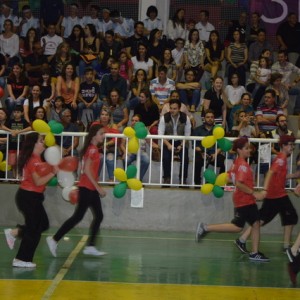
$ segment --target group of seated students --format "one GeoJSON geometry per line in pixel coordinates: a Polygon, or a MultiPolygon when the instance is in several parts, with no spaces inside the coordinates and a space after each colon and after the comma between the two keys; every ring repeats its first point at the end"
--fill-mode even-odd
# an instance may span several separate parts
{"type": "MultiPolygon", "coordinates": [[[[211,124],[222,124],[230,136],[269,137],[290,132],[281,117],[287,119],[290,95],[296,95],[293,114],[299,115],[300,111],[300,89],[296,86],[300,78],[300,68],[288,61],[289,43],[282,34],[284,26],[298,27],[299,23],[294,21],[295,14],[290,14],[287,21],[280,25],[277,33],[280,46],[275,59],[274,46],[268,42],[266,32],[262,27],[257,13],[252,13],[250,31],[245,30],[247,25],[244,12],[239,19],[228,22],[229,28],[225,43],[221,42],[219,33],[212,24],[208,22],[209,12],[201,9],[199,22],[184,22],[185,9],[179,8],[164,30],[156,6],[150,6],[147,11],[147,20],[135,22],[131,19],[124,18],[118,10],[102,9],[103,21],[99,19],[99,6],[90,5],[90,15],[79,18],[77,3],[70,4],[68,17],[63,15],[63,7],[57,11],[57,20],[47,21],[48,15],[42,14],[49,2],[41,1],[41,20],[34,18],[28,4],[22,8],[23,17],[17,22],[8,4],[2,4],[0,22],[3,32],[0,36],[0,84],[6,91],[7,96],[2,99],[5,105],[0,111],[0,129],[10,131],[15,141],[9,141],[10,152],[16,151],[16,134],[31,130],[31,123],[36,119],[61,121],[66,131],[71,132],[86,130],[95,121],[104,125],[110,133],[121,133],[129,123],[130,110],[135,118],[130,121],[135,123],[137,118],[146,124],[150,134],[187,135],[205,136],[211,129],[211,124]],[[199,127],[193,115],[198,111],[202,111],[203,124],[199,127]],[[202,88],[200,81],[205,71],[211,77],[202,88]],[[223,68],[228,84],[218,74],[223,68]],[[181,129],[177,117],[186,122],[181,129]],[[166,122],[172,124],[173,130],[168,127],[166,122]],[[205,91],[202,100],[201,90],[205,91]],[[293,74],[297,75],[292,82],[293,74]]],[[[106,158],[110,180],[113,180],[114,140],[106,144],[108,154],[106,158]]],[[[67,139],[63,142],[64,155],[75,155],[79,139],[67,139]]],[[[174,145],[165,140],[163,146],[152,141],[153,149],[162,148],[164,158],[174,145]]],[[[184,154],[184,176],[180,175],[185,183],[187,177],[188,155],[184,154]]],[[[200,154],[196,168],[203,167],[203,148],[197,146],[200,154]]],[[[176,152],[181,156],[186,145],[176,143],[176,152]]],[[[6,136],[0,138],[0,150],[6,148],[6,136]]],[[[15,155],[11,155],[10,165],[15,165],[15,155]]],[[[119,142],[118,147],[124,155],[124,145],[119,142]]],[[[164,170],[169,169],[169,163],[164,159],[164,170]]],[[[164,177],[167,184],[170,179],[168,173],[164,177]]],[[[200,177],[196,178],[195,183],[200,184],[200,177]]],[[[225,163],[221,156],[218,164],[225,163]]],[[[140,173],[145,174],[145,169],[140,173]]]]}

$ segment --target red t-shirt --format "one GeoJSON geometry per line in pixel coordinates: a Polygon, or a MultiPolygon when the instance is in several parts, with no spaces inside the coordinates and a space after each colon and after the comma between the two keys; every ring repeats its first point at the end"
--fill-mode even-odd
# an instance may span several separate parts
{"type": "Polygon", "coordinates": [[[32,174],[37,171],[37,169],[40,163],[42,163],[41,157],[33,153],[31,157],[26,164],[23,169],[23,178],[21,182],[20,188],[28,191],[32,191],[40,193],[44,193],[46,185],[36,186],[34,183],[33,179],[32,174]]]}
{"type": "Polygon", "coordinates": [[[273,172],[267,192],[266,198],[270,199],[274,199],[283,197],[287,195],[285,188],[287,172],[287,159],[286,155],[280,152],[275,158],[272,163],[271,168],[273,172]]]}
{"type": "MultiPolygon", "coordinates": [[[[89,158],[92,162],[91,167],[91,171],[93,178],[98,182],[99,174],[100,160],[100,156],[98,150],[98,148],[94,145],[90,145],[87,150],[83,158],[82,166],[82,170],[84,170],[84,165],[87,159],[89,158]]],[[[80,177],[79,181],[78,186],[87,188],[88,189],[93,190],[97,190],[96,189],[87,176],[84,172],[83,172],[80,177]]]]}
{"type": "MultiPolygon", "coordinates": [[[[252,170],[248,163],[243,159],[241,158],[237,158],[234,162],[231,168],[228,173],[232,180],[234,184],[238,181],[242,183],[248,187],[252,189],[254,188],[254,183],[252,170]]],[[[236,189],[233,194],[233,198],[234,206],[237,207],[242,207],[248,205],[254,204],[256,203],[255,198],[253,195],[245,193],[237,188],[236,189]]]]}

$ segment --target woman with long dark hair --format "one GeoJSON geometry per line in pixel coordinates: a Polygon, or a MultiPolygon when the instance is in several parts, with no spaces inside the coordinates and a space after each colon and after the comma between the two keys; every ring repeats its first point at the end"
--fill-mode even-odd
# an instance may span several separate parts
{"type": "Polygon", "coordinates": [[[106,254],[100,251],[95,248],[96,239],[103,217],[103,213],[101,204],[101,200],[99,196],[104,197],[106,196],[106,192],[98,183],[98,178],[100,162],[100,158],[97,145],[103,143],[105,131],[102,125],[92,125],[88,134],[85,139],[84,145],[80,157],[82,160],[82,170],[78,185],[79,187],[79,196],[78,203],[73,215],[63,224],[53,237],[48,237],[47,242],[50,250],[53,256],[56,257],[57,244],[63,236],[82,220],[88,208],[90,208],[93,214],[93,220],[91,224],[89,238],[86,246],[82,252],[87,255],[100,256],[106,254]]]}
{"type": "Polygon", "coordinates": [[[172,40],[174,41],[178,38],[186,39],[186,32],[185,15],[185,11],[183,8],[179,8],[175,13],[172,19],[168,21],[167,28],[167,37],[172,40]]]}
{"type": "Polygon", "coordinates": [[[10,249],[13,249],[16,237],[21,237],[21,243],[17,255],[13,260],[12,267],[31,268],[35,268],[36,264],[33,261],[34,254],[40,240],[42,232],[43,232],[49,228],[49,223],[47,215],[43,205],[45,188],[48,181],[56,174],[58,169],[54,167],[51,172],[46,175],[39,175],[40,164],[43,162],[41,156],[45,149],[44,138],[36,132],[32,132],[27,135],[20,153],[18,166],[19,168],[19,172],[22,173],[22,179],[20,187],[17,192],[16,197],[16,203],[18,208],[25,218],[25,225],[17,227],[16,229],[6,229],[5,234],[8,245],[10,249]]]}

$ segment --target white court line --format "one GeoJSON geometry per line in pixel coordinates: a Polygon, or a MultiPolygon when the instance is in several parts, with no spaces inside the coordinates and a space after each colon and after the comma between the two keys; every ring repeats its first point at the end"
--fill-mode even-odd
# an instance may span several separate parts
{"type": "Polygon", "coordinates": [[[50,299],[53,294],[55,290],[69,270],[72,264],[79,253],[84,246],[88,238],[88,235],[84,235],[70,254],[53,280],[51,284],[41,299],[44,300],[50,299]]]}

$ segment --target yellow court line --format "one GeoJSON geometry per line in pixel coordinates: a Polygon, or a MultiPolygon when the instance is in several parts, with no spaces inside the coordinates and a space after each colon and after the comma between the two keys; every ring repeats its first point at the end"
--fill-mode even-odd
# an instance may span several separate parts
{"type": "Polygon", "coordinates": [[[63,265],[55,277],[45,293],[41,299],[44,300],[50,299],[50,298],[55,291],[55,290],[61,282],[66,274],[69,270],[72,264],[79,253],[84,246],[88,238],[88,235],[84,235],[77,245],[68,257],[63,265]]]}

